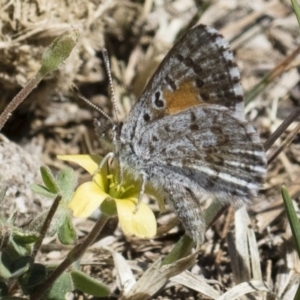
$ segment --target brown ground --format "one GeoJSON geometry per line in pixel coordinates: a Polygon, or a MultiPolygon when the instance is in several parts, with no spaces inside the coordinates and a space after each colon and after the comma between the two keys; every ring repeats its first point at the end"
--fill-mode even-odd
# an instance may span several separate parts
{"type": "MultiPolygon", "coordinates": [[[[76,97],[70,89],[70,84],[75,83],[86,97],[112,115],[112,107],[109,95],[107,77],[103,67],[100,49],[105,46],[109,51],[115,93],[121,120],[125,117],[154,70],[179,35],[199,22],[216,27],[232,45],[242,76],[242,84],[246,93],[266,75],[276,67],[298,47],[300,34],[299,27],[289,1],[270,0],[236,1],[196,1],[188,0],[166,1],[101,1],[93,0],[62,1],[58,0],[12,1],[0,0],[0,111],[38,70],[43,49],[58,35],[72,26],[81,29],[81,38],[76,48],[59,70],[50,74],[14,113],[2,132],[10,141],[0,142],[1,175],[9,187],[2,211],[18,212],[18,223],[24,224],[42,210],[49,206],[49,202],[31,193],[28,185],[40,180],[38,166],[45,164],[55,171],[63,167],[63,163],[55,158],[58,154],[102,153],[93,128],[93,117],[99,117],[97,112],[76,97]]],[[[300,266],[292,241],[280,193],[280,186],[284,183],[294,198],[298,213],[299,176],[300,172],[300,138],[299,133],[289,147],[268,166],[268,177],[260,195],[248,209],[254,231],[249,230],[248,235],[255,233],[257,245],[251,245],[259,255],[256,262],[254,256],[248,259],[251,264],[251,274],[239,273],[241,266],[237,262],[237,251],[241,251],[238,234],[247,235],[236,231],[244,222],[230,208],[207,232],[207,240],[201,249],[197,264],[189,271],[198,276],[202,276],[220,295],[231,289],[239,283],[253,279],[265,281],[270,294],[256,294],[242,299],[291,299],[295,291],[300,266]]],[[[113,219],[105,229],[101,244],[92,248],[82,259],[82,269],[110,285],[116,296],[120,294],[123,285],[117,282],[111,251],[115,251],[123,256],[138,279],[151,263],[168,254],[183,232],[182,227],[177,227],[163,236],[150,240],[124,236],[113,219]]],[[[286,68],[273,77],[269,86],[250,102],[246,109],[247,117],[259,131],[263,143],[286,117],[299,106],[300,96],[298,66],[300,61],[297,56],[286,68]]],[[[171,282],[152,299],[212,299],[190,288],[171,282]]],[[[48,238],[38,259],[42,261],[55,262],[65,257],[67,249],[63,247],[53,238],[48,238]]],[[[76,220],[76,226],[81,237],[90,230],[93,220],[76,220]]],[[[172,212],[159,216],[157,205],[153,205],[159,224],[165,224],[173,217],[172,212]]],[[[267,157],[271,155],[298,122],[294,122],[269,151],[267,157]]],[[[75,299],[87,299],[77,293],[75,299]]],[[[85,180],[79,169],[80,180],[85,180]]],[[[232,296],[223,299],[237,299],[232,296]]]]}

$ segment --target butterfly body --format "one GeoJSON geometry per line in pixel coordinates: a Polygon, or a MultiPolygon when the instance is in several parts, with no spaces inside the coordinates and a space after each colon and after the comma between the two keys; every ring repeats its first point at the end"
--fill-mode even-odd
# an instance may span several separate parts
{"type": "Polygon", "coordinates": [[[253,127],[245,120],[243,110],[243,92],[239,80],[239,72],[227,44],[217,31],[209,27],[200,25],[187,32],[170,51],[163,61],[134,106],[116,135],[115,150],[121,169],[131,172],[142,185],[149,184],[163,193],[164,198],[172,203],[188,234],[198,243],[202,242],[205,227],[200,206],[200,200],[205,194],[219,200],[238,205],[249,202],[256,194],[263,181],[266,170],[266,161],[264,152],[258,136],[253,127]]]}

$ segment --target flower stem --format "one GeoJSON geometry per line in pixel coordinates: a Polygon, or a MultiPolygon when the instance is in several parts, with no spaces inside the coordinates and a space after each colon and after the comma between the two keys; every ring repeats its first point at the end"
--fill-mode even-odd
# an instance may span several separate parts
{"type": "Polygon", "coordinates": [[[43,78],[46,75],[44,75],[40,72],[38,72],[35,76],[31,78],[24,88],[19,92],[7,106],[0,116],[0,132],[6,122],[11,115],[13,111],[17,108],[28,95],[38,84],[43,78]]]}
{"type": "Polygon", "coordinates": [[[50,224],[52,220],[62,198],[62,196],[61,195],[57,195],[47,215],[40,231],[40,235],[38,240],[35,244],[31,255],[33,259],[36,255],[39,250],[43,240],[46,234],[50,224]]]}
{"type": "Polygon", "coordinates": [[[41,299],[46,292],[64,271],[69,267],[82,256],[88,247],[93,243],[108,220],[111,217],[102,213],[100,217],[93,228],[83,241],[78,244],[70,251],[65,259],[50,275],[41,285],[35,292],[35,293],[30,296],[30,300],[36,300],[41,299]]]}

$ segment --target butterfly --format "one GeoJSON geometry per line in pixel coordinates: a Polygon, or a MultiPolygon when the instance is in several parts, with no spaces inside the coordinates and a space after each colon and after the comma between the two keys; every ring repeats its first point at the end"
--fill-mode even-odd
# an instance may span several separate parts
{"type": "Polygon", "coordinates": [[[244,118],[243,91],[240,82],[240,73],[227,43],[218,31],[208,26],[198,25],[191,29],[176,43],[163,60],[123,123],[112,122],[103,127],[99,121],[95,123],[101,139],[109,142],[114,156],[118,160],[121,172],[130,172],[140,185],[140,197],[144,194],[146,185],[150,185],[162,194],[165,200],[172,204],[188,235],[198,244],[202,243],[204,237],[205,225],[200,203],[204,196],[209,196],[219,201],[236,205],[247,204],[255,197],[264,180],[266,172],[266,159],[264,150],[257,132],[244,118]]]}

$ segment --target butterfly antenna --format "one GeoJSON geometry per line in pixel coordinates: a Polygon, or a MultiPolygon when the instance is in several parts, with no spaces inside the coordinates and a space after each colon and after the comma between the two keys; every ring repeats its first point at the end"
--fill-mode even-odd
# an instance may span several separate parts
{"type": "Polygon", "coordinates": [[[89,100],[82,95],[79,91],[76,85],[74,84],[72,84],[71,87],[72,89],[80,99],[84,101],[92,107],[99,112],[107,119],[113,124],[114,123],[112,119],[100,108],[89,100]]]}
{"type": "Polygon", "coordinates": [[[105,67],[108,77],[111,94],[112,101],[115,115],[116,117],[117,123],[118,121],[118,119],[119,113],[117,108],[115,95],[114,91],[112,78],[110,64],[108,56],[108,53],[106,48],[103,48],[102,51],[103,58],[105,67]]]}

